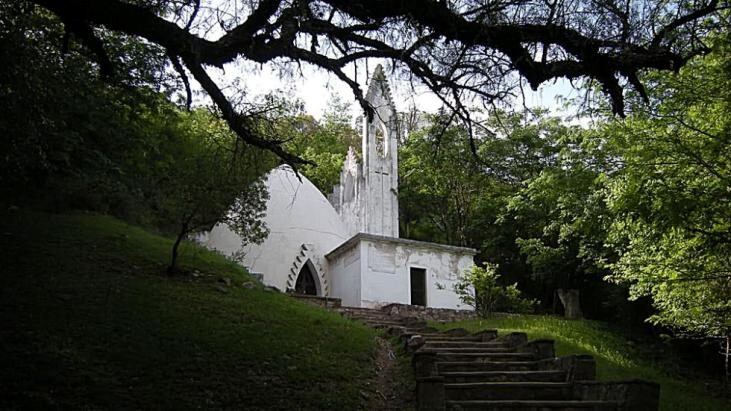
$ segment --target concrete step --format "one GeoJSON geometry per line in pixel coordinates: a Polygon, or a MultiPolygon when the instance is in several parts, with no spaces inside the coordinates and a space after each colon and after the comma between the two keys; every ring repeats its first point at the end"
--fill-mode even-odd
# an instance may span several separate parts
{"type": "Polygon", "coordinates": [[[344,317],[354,320],[360,320],[364,321],[368,320],[375,321],[393,321],[393,319],[389,317],[383,317],[367,316],[345,315],[344,317]]]}
{"type": "Polygon", "coordinates": [[[426,341],[431,342],[436,342],[463,341],[467,341],[482,342],[483,339],[482,336],[476,336],[472,335],[464,336],[450,336],[439,333],[416,333],[423,337],[426,341]]]}
{"type": "Polygon", "coordinates": [[[403,324],[401,322],[389,319],[355,319],[357,320],[365,322],[369,324],[391,325],[396,326],[402,326],[403,324]]]}
{"type": "Polygon", "coordinates": [[[616,402],[608,401],[593,401],[569,400],[547,401],[525,400],[475,400],[471,401],[447,401],[447,410],[476,410],[499,411],[545,411],[549,410],[554,411],[618,411],[620,404],[616,402]]]}
{"type": "Polygon", "coordinates": [[[423,351],[441,353],[515,353],[515,347],[491,347],[487,346],[469,347],[465,346],[453,347],[436,347],[432,346],[427,343],[420,349],[423,351]]]}
{"type": "Polygon", "coordinates": [[[540,365],[538,361],[512,361],[490,362],[460,361],[439,361],[435,363],[439,374],[446,372],[458,372],[499,371],[537,371],[540,365]]]}
{"type": "Polygon", "coordinates": [[[482,352],[478,353],[464,352],[437,352],[437,362],[450,362],[459,361],[466,362],[470,361],[477,362],[502,362],[506,361],[510,362],[517,361],[531,361],[535,360],[535,355],[532,353],[519,353],[511,352],[507,353],[495,352],[482,352]]]}
{"type": "Polygon", "coordinates": [[[458,347],[471,348],[481,347],[490,348],[511,348],[510,345],[502,342],[490,341],[485,342],[481,341],[472,341],[456,340],[442,341],[430,339],[426,339],[425,347],[442,348],[458,347]]]}
{"type": "Polygon", "coordinates": [[[346,315],[345,317],[352,320],[361,321],[384,322],[393,322],[399,324],[403,324],[403,322],[398,319],[390,317],[376,317],[354,316],[350,316],[346,315]]]}
{"type": "Polygon", "coordinates": [[[446,372],[440,372],[439,375],[445,377],[445,382],[450,383],[485,382],[566,382],[567,375],[565,371],[553,370],[540,370],[538,371],[468,371],[446,372]]]}
{"type": "Polygon", "coordinates": [[[343,311],[339,311],[342,315],[355,316],[361,316],[366,317],[370,316],[375,317],[391,317],[389,314],[381,312],[375,311],[343,311]]]}
{"type": "Polygon", "coordinates": [[[446,396],[447,400],[569,400],[573,399],[572,384],[564,382],[474,382],[472,383],[452,383],[444,384],[446,396]]]}
{"type": "Polygon", "coordinates": [[[394,324],[385,322],[366,322],[366,326],[367,325],[373,328],[388,328],[396,326],[400,326],[398,324],[394,324]]]}
{"type": "Polygon", "coordinates": [[[343,306],[339,308],[339,311],[354,312],[375,313],[384,313],[385,315],[385,312],[380,310],[376,308],[354,307],[347,307],[343,306]]]}

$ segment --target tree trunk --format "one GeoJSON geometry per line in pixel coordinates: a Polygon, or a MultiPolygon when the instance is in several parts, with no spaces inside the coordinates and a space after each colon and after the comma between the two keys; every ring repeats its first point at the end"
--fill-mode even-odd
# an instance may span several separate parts
{"type": "Polygon", "coordinates": [[[729,363],[729,358],[731,355],[731,334],[727,334],[725,341],[725,373],[724,377],[725,381],[725,389],[728,390],[731,388],[730,376],[729,363]]]}
{"type": "Polygon", "coordinates": [[[188,223],[186,222],[181,225],[181,229],[177,237],[172,249],[171,262],[167,270],[168,274],[173,274],[177,271],[178,249],[180,244],[185,236],[188,232],[188,223]]]}
{"type": "Polygon", "coordinates": [[[578,289],[558,289],[557,292],[559,298],[564,308],[564,316],[569,319],[578,319],[583,317],[580,304],[580,293],[578,289]]]}

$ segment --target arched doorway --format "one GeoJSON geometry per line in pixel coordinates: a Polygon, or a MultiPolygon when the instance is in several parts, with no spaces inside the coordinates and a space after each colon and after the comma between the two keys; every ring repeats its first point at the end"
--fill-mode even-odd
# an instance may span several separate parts
{"type": "Polygon", "coordinates": [[[301,268],[296,281],[294,292],[301,294],[314,295],[318,295],[318,287],[317,276],[310,260],[308,260],[301,268]]]}

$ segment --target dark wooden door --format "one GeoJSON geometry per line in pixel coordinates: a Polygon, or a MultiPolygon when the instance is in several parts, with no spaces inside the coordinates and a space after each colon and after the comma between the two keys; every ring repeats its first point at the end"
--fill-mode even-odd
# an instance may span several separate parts
{"type": "Polygon", "coordinates": [[[421,268],[410,268],[411,296],[411,304],[414,305],[426,306],[426,270],[421,268]]]}

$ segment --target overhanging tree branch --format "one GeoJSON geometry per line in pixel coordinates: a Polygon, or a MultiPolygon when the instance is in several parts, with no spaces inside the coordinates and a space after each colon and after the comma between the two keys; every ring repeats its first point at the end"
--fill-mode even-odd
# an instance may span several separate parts
{"type": "Polygon", "coordinates": [[[245,125],[245,115],[236,112],[218,86],[205,72],[204,66],[222,67],[238,58],[264,64],[275,60],[309,63],[334,74],[349,86],[368,114],[370,110],[356,81],[344,73],[345,67],[370,58],[387,58],[430,88],[448,105],[459,111],[462,119],[469,122],[461,99],[471,95],[490,101],[508,94],[523,78],[534,90],[547,81],[563,77],[570,79],[587,78],[598,82],[608,97],[616,114],[624,114],[623,78],[642,95],[646,95],[639,73],[644,70],[678,70],[690,57],[704,52],[693,24],[704,18],[703,33],[724,26],[725,21],[714,13],[727,6],[723,1],[713,0],[694,5],[679,0],[672,4],[656,5],[652,2],[643,3],[648,21],[638,25],[632,21],[628,0],[610,3],[582,0],[561,7],[544,0],[519,2],[495,0],[489,7],[464,0],[449,2],[429,0],[260,0],[252,4],[244,21],[233,20],[222,25],[227,31],[216,40],[197,35],[191,27],[193,18],[201,19],[199,2],[193,1],[181,6],[190,8],[189,19],[180,26],[166,19],[165,13],[120,0],[28,0],[55,12],[63,21],[73,22],[74,33],[91,33],[99,27],[139,37],[164,47],[171,56],[178,56],[218,107],[229,124],[245,142],[271,150],[291,164],[302,161],[281,149],[281,141],[262,138],[245,125]],[[600,18],[607,23],[599,27],[593,22],[600,18]]]}

